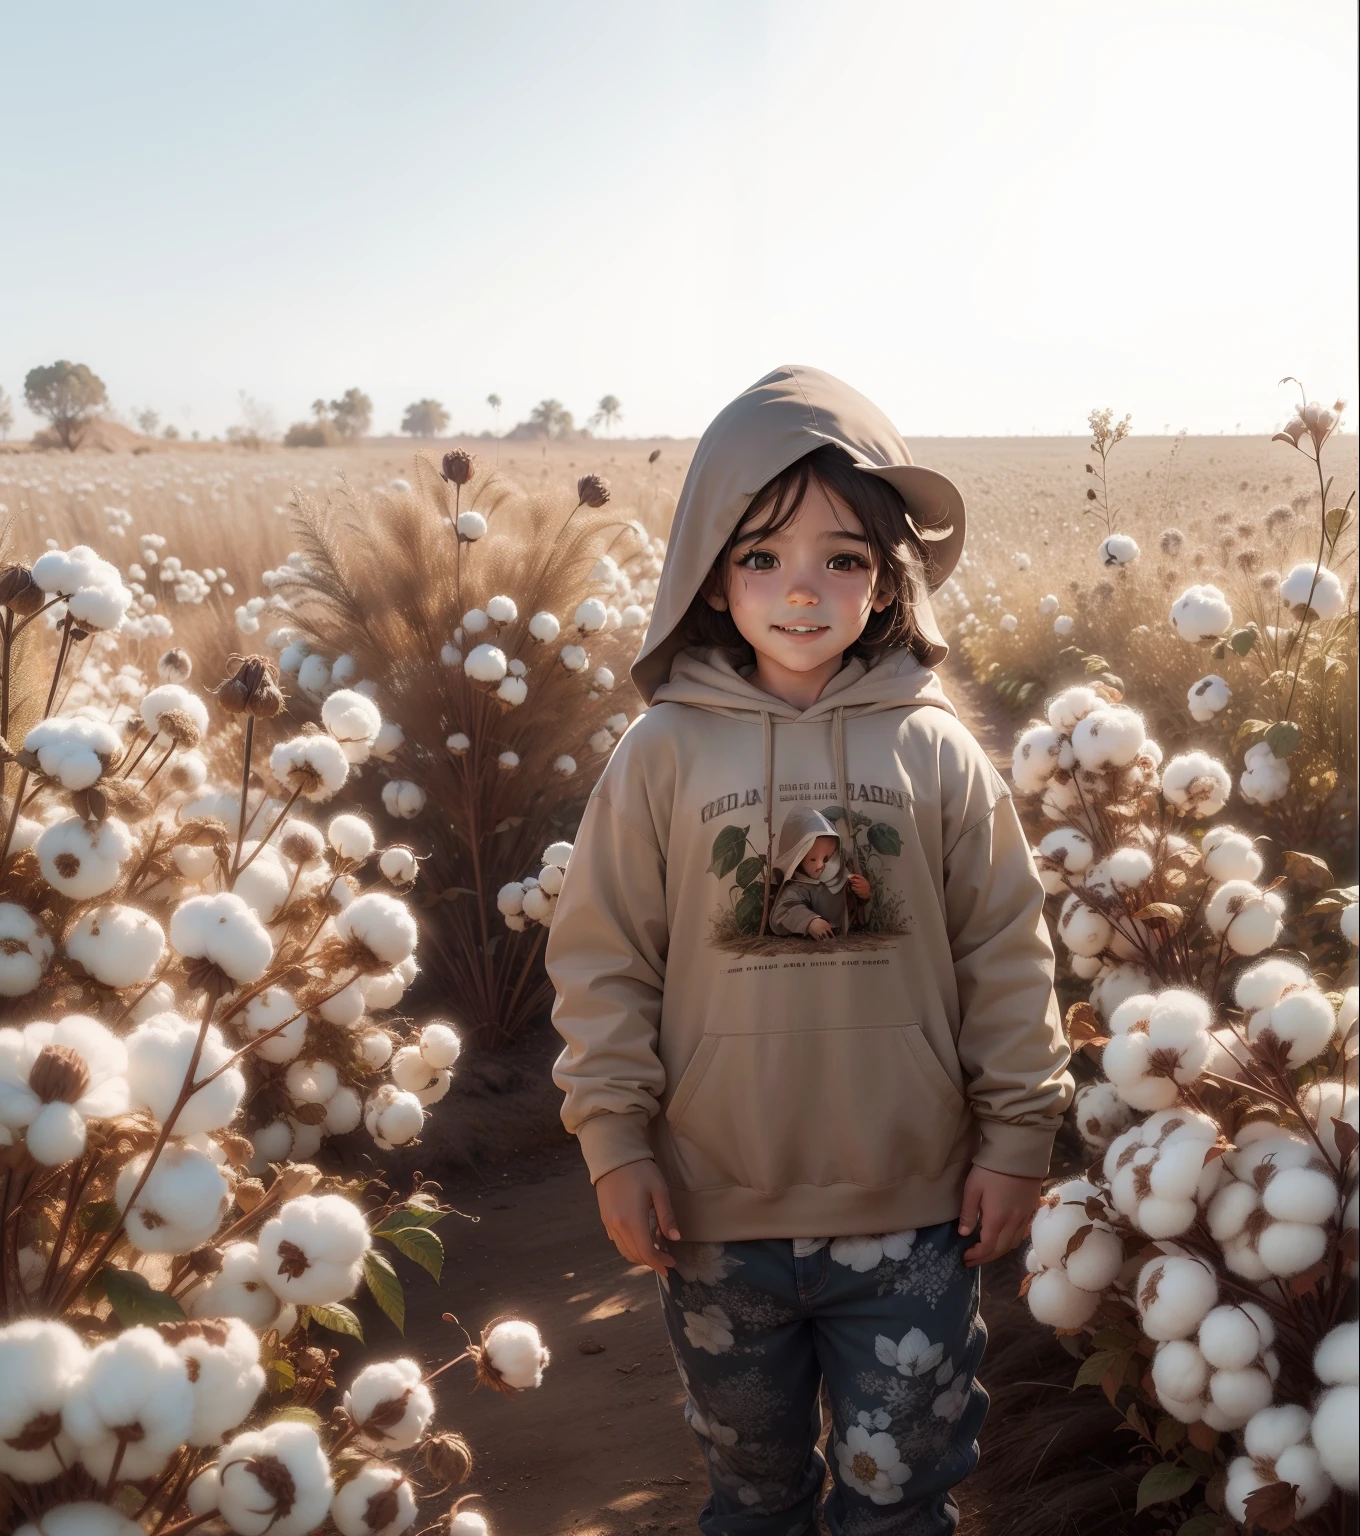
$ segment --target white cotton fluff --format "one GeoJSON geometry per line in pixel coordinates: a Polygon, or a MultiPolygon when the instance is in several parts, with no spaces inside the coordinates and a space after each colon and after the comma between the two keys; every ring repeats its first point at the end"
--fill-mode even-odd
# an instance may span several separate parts
{"type": "Polygon", "coordinates": [[[519,1390],[541,1386],[543,1368],[549,1363],[550,1353],[543,1344],[537,1328],[530,1322],[519,1320],[508,1320],[497,1324],[484,1336],[483,1347],[490,1364],[500,1375],[505,1384],[519,1390]]]}
{"type": "Polygon", "coordinates": [[[1078,763],[1089,771],[1099,771],[1111,767],[1124,767],[1134,761],[1147,735],[1143,718],[1133,710],[1121,707],[1103,706],[1086,714],[1073,729],[1071,736],[1072,747],[1078,763]]]}
{"type": "MultiPolygon", "coordinates": [[[[292,885],[292,877],[275,847],[248,840],[242,844],[241,865],[238,869],[233,889],[235,894],[262,923],[269,923],[275,918],[287,899],[292,885]]],[[[204,884],[209,892],[220,892],[226,883],[226,871],[215,862],[204,884]]]]}
{"type": "Polygon", "coordinates": [[[381,1069],[390,1059],[393,1049],[391,1038],[384,1031],[377,1029],[366,1030],[359,1038],[358,1043],[363,1060],[373,1070],[381,1069]]]}
{"type": "Polygon", "coordinates": [[[1057,868],[1046,868],[1040,864],[1040,877],[1048,894],[1059,894],[1069,887],[1064,875],[1077,876],[1089,868],[1094,858],[1094,848],[1089,838],[1076,828],[1063,827],[1047,834],[1041,841],[1037,850],[1040,859],[1057,868]]]}
{"type": "Polygon", "coordinates": [[[268,1284],[282,1300],[295,1304],[322,1305],[352,1296],[362,1274],[363,1259],[371,1244],[368,1228],[360,1209],[341,1196],[332,1194],[319,1196],[305,1195],[288,1202],[260,1232],[258,1243],[261,1268],[268,1284]]]}
{"type": "Polygon", "coordinates": [[[398,1088],[415,1095],[424,1108],[439,1101],[448,1093],[451,1082],[451,1073],[446,1070],[435,1069],[424,1058],[418,1046],[409,1044],[396,1051],[391,1060],[392,1079],[398,1088]]]}
{"type": "Polygon", "coordinates": [[[418,1136],[424,1124],[424,1106],[415,1094],[401,1089],[392,1083],[384,1083],[370,1096],[364,1107],[364,1126],[380,1150],[389,1150],[408,1143],[418,1136]]]}
{"type": "Polygon", "coordinates": [[[281,1303],[264,1276],[257,1247],[253,1242],[235,1242],[222,1249],[222,1268],[193,1294],[186,1310],[193,1318],[239,1317],[260,1332],[275,1322],[281,1303]]]}
{"type": "Polygon", "coordinates": [[[540,872],[538,879],[539,889],[549,896],[555,896],[560,893],[565,879],[565,871],[554,865],[546,865],[540,872]]]}
{"type": "MultiPolygon", "coordinates": [[[[461,1509],[451,1515],[447,1536],[491,1536],[490,1528],[482,1515],[471,1509],[461,1509]]],[[[66,1536],[66,1533],[55,1533],[55,1536],[66,1536]]]]}
{"type": "Polygon", "coordinates": [[[338,1136],[347,1134],[357,1129],[362,1122],[363,1114],[363,1100],[355,1089],[342,1083],[325,1103],[326,1115],[320,1128],[328,1135],[338,1136]]]}
{"type": "Polygon", "coordinates": [[[1165,799],[1185,815],[1210,816],[1218,813],[1226,803],[1232,787],[1231,777],[1224,765],[1206,753],[1195,751],[1174,756],[1162,769],[1162,792],[1165,799]]]}
{"type": "Polygon", "coordinates": [[[1225,708],[1232,698],[1232,691],[1224,678],[1211,673],[1190,686],[1187,696],[1187,702],[1190,714],[1196,722],[1207,723],[1225,708]]]}
{"type": "Polygon", "coordinates": [[[317,1529],[326,1519],[335,1492],[329,1465],[316,1431],[310,1424],[284,1420],[237,1436],[223,1448],[215,1467],[207,1468],[189,1487],[188,1502],[191,1513],[202,1516],[215,1509],[230,1529],[248,1536],[302,1536],[317,1529]],[[281,1488],[274,1464],[280,1464],[288,1482],[281,1488]]]}
{"type": "Polygon", "coordinates": [[[1205,1316],[1218,1301],[1218,1281],[1212,1270],[1201,1261],[1180,1255],[1163,1255],[1150,1260],[1139,1272],[1135,1288],[1136,1302],[1144,1332],[1149,1338],[1159,1341],[1187,1338],[1194,1333],[1205,1316]]]}
{"type": "Polygon", "coordinates": [[[1151,974],[1142,966],[1125,961],[1106,970],[1092,989],[1090,1000],[1099,1013],[1108,1021],[1123,1002],[1133,996],[1146,995],[1155,982],[1151,974]]]}
{"type": "Polygon", "coordinates": [[[19,1030],[0,1031],[0,1130],[11,1134],[22,1129],[29,1154],[37,1163],[55,1167],[84,1153],[87,1137],[86,1121],[121,1114],[129,1107],[129,1095],[125,1077],[127,1056],[122,1042],[95,1020],[85,1015],[70,1015],[56,1022],[36,1021],[19,1030]],[[52,1065],[70,1066],[68,1053],[77,1058],[84,1071],[84,1084],[69,1083],[64,1093],[54,1096],[50,1086],[38,1081],[42,1094],[32,1085],[35,1074],[45,1075],[52,1065]],[[53,1055],[67,1057],[66,1062],[54,1063],[53,1055]],[[69,1101],[66,1093],[79,1094],[69,1101]]]}
{"type": "Polygon", "coordinates": [[[198,696],[180,685],[169,683],[150,690],[143,697],[140,708],[142,719],[153,734],[159,732],[162,715],[173,712],[188,715],[202,736],[208,733],[209,719],[206,706],[198,696]]]}
{"type": "Polygon", "coordinates": [[[1064,690],[1049,701],[1046,712],[1050,725],[1059,732],[1070,734],[1079,722],[1094,710],[1104,708],[1106,701],[1092,688],[1084,686],[1075,686],[1064,690]]]}
{"type": "Polygon", "coordinates": [[[314,652],[302,658],[297,670],[297,680],[300,690],[312,700],[320,700],[326,693],[331,683],[331,667],[324,657],[314,652]]]}
{"type": "Polygon", "coordinates": [[[191,1382],[194,1402],[193,1421],[185,1435],[187,1445],[214,1446],[249,1415],[265,1386],[265,1373],[259,1362],[259,1338],[240,1317],[231,1317],[218,1324],[210,1323],[178,1340],[172,1347],[185,1362],[191,1382]]]}
{"type": "Polygon", "coordinates": [[[121,1448],[120,1474],[131,1481],[158,1475],[183,1441],[184,1427],[193,1421],[193,1393],[183,1361],[153,1327],[131,1327],[90,1351],[84,1374],[67,1398],[62,1415],[64,1429],[77,1446],[80,1459],[92,1476],[101,1481],[109,1477],[121,1448]]]}
{"type": "Polygon", "coordinates": [[[1012,634],[1018,630],[1018,620],[1015,615],[1008,613],[1003,615],[999,622],[999,627],[1003,633],[1012,634]]]}
{"type": "Polygon", "coordinates": [[[1248,1301],[1215,1306],[1207,1313],[1199,1326],[1198,1345],[1206,1360],[1215,1369],[1240,1370],[1246,1368],[1263,1355],[1275,1342],[1275,1328],[1269,1316],[1259,1304],[1248,1301]]]}
{"type": "Polygon", "coordinates": [[[372,755],[384,761],[392,761],[405,743],[405,734],[401,726],[394,722],[385,721],[381,725],[371,745],[372,755]]]}
{"type": "Polygon", "coordinates": [[[487,533],[488,523],[484,515],[478,512],[470,510],[458,514],[456,521],[456,533],[459,539],[468,542],[475,542],[487,533]]]}
{"type": "Polygon", "coordinates": [[[1133,538],[1127,535],[1113,534],[1101,542],[1098,548],[1098,559],[1101,565],[1107,567],[1118,567],[1134,562],[1139,556],[1139,546],[1133,538]]]}
{"type": "Polygon", "coordinates": [[[1352,902],[1342,909],[1339,921],[1340,934],[1354,947],[1360,944],[1360,903],[1352,902]]]}
{"type": "Polygon", "coordinates": [[[368,1463],[344,1483],[335,1496],[330,1509],[330,1518],[340,1536],[398,1536],[414,1523],[418,1512],[415,1495],[410,1484],[397,1468],[368,1463]]]}
{"type": "Polygon", "coordinates": [[[395,845],[383,850],[379,860],[379,869],[383,876],[395,885],[404,886],[411,884],[416,879],[418,872],[417,858],[413,850],[403,845],[395,845]]]}
{"type": "Polygon", "coordinates": [[[461,627],[465,634],[480,634],[487,630],[490,622],[488,614],[481,608],[474,607],[463,615],[461,627]]]}
{"type": "Polygon", "coordinates": [[[1114,1138],[1129,1126],[1133,1117],[1132,1109],[1123,1102],[1113,1084],[1099,1081],[1083,1084],[1077,1091],[1073,1101],[1072,1116],[1085,1145],[1091,1151],[1103,1151],[1114,1138]]]}
{"type": "Polygon", "coordinates": [[[335,1092],[339,1084],[337,1068],[328,1061],[317,1059],[299,1059],[290,1064],[285,1075],[285,1084],[288,1092],[296,1103],[325,1103],[335,1092]]]}
{"type": "Polygon", "coordinates": [[[471,745],[470,739],[465,733],[456,732],[449,735],[446,741],[446,748],[454,756],[464,756],[471,745]]]}
{"type": "Polygon", "coordinates": [[[1220,883],[1230,880],[1256,881],[1263,869],[1263,860],[1256,850],[1254,840],[1247,834],[1224,824],[1207,831],[1201,845],[1204,867],[1210,878],[1220,883]]]}
{"type": "Polygon", "coordinates": [[[88,824],[80,817],[74,816],[50,823],[36,839],[32,850],[38,860],[43,877],[59,892],[76,900],[85,900],[102,895],[118,882],[122,865],[131,855],[134,844],[130,831],[121,820],[113,816],[98,824],[88,824]]]}
{"type": "Polygon", "coordinates": [[[414,819],[424,808],[426,801],[425,790],[415,783],[407,780],[389,780],[383,785],[382,798],[384,807],[388,814],[399,819],[414,819]]]}
{"type": "Polygon", "coordinates": [[[559,654],[559,658],[564,668],[570,672],[582,672],[589,664],[589,655],[583,646],[572,644],[562,645],[559,654]]]}
{"type": "Polygon", "coordinates": [[[519,754],[511,750],[506,750],[498,754],[497,761],[498,768],[505,772],[513,772],[520,766],[519,754]]]}
{"type": "Polygon", "coordinates": [[[1058,730],[1051,726],[1036,725],[1023,732],[1018,739],[1012,756],[1012,776],[1016,786],[1022,793],[1039,793],[1058,769],[1062,740],[1058,730]]]}
{"type": "Polygon", "coordinates": [[[576,608],[572,621],[583,634],[598,631],[604,627],[608,618],[607,606],[597,598],[587,598],[576,608]]]}
{"type": "MultiPolygon", "coordinates": [[[[164,1125],[185,1082],[200,1027],[169,1011],[146,1019],[127,1037],[128,1083],[133,1107],[145,1108],[164,1125]]],[[[237,1067],[229,1068],[195,1091],[174,1120],[174,1131],[181,1136],[224,1128],[235,1117],[245,1093],[245,1080],[237,1067]]],[[[196,1084],[225,1065],[232,1055],[215,1025],[208,1026],[193,1080],[196,1084]]]]}
{"type": "Polygon", "coordinates": [[[456,1031],[448,1024],[434,1020],[422,1028],[419,1043],[419,1051],[426,1064],[435,1070],[450,1069],[455,1065],[461,1052],[461,1041],[456,1031]]]}
{"type": "Polygon", "coordinates": [[[533,639],[541,643],[548,643],[556,639],[560,632],[560,622],[551,612],[539,611],[532,616],[528,624],[529,633],[533,639]]]}
{"type": "Polygon", "coordinates": [[[25,908],[11,902],[0,902],[0,996],[13,997],[25,995],[36,987],[45,973],[55,951],[53,942],[36,918],[25,908]]]}
{"type": "Polygon", "coordinates": [[[553,765],[554,771],[565,777],[571,776],[576,772],[577,766],[575,759],[567,754],[562,754],[555,759],[553,765]]]}
{"type": "Polygon", "coordinates": [[[349,983],[317,1005],[316,1010],[325,1021],[350,1029],[364,1016],[367,1005],[367,999],[363,982],[369,978],[355,977],[349,983]]]}
{"type": "Polygon", "coordinates": [[[1255,955],[1271,946],[1279,936],[1285,902],[1277,892],[1262,890],[1248,881],[1234,880],[1221,884],[1205,906],[1205,920],[1214,935],[1226,938],[1227,945],[1235,953],[1246,956],[1255,955]]]}
{"type": "Polygon", "coordinates": [[[423,1382],[424,1372],[415,1360],[406,1358],[371,1363],[359,1372],[344,1397],[344,1408],[359,1427],[364,1440],[388,1450],[406,1450],[417,1444],[434,1416],[434,1400],[429,1388],[423,1382]],[[400,1405],[400,1417],[394,1413],[394,1407],[400,1405]]]}
{"type": "Polygon", "coordinates": [[[1346,611],[1346,589],[1340,577],[1331,569],[1316,566],[1313,562],[1302,562],[1294,566],[1280,582],[1279,597],[1297,619],[1305,619],[1311,613],[1314,618],[1324,621],[1337,617],[1346,611]]]}
{"type": "Polygon", "coordinates": [[[1145,849],[1134,847],[1121,847],[1091,866],[1086,872],[1083,884],[1089,892],[1110,897],[1138,889],[1151,877],[1154,866],[1153,858],[1145,849]]]}
{"type": "Polygon", "coordinates": [[[1096,956],[1109,945],[1112,931],[1110,924],[1104,916],[1085,904],[1077,893],[1072,893],[1064,903],[1058,922],[1058,932],[1064,943],[1075,955],[1096,956]]]}
{"type": "Polygon", "coordinates": [[[147,912],[121,904],[108,904],[87,911],[71,931],[66,942],[67,953],[96,980],[110,987],[123,988],[143,984],[153,974],[164,952],[165,936],[161,927],[147,912]]]}
{"type": "Polygon", "coordinates": [[[1239,780],[1239,789],[1244,799],[1251,803],[1261,805],[1269,804],[1283,798],[1288,791],[1290,776],[1288,759],[1276,756],[1267,742],[1259,742],[1247,749],[1244,755],[1244,770],[1239,780]]]}
{"type": "Polygon", "coordinates": [[[231,891],[216,894],[191,897],[179,905],[171,916],[170,941],[174,949],[186,960],[206,960],[216,965],[236,983],[251,983],[263,976],[273,957],[273,941],[245,899],[231,891]]]}
{"type": "Polygon", "coordinates": [[[1292,962],[1277,958],[1269,958],[1241,972],[1234,985],[1234,1000],[1248,1015],[1256,1010],[1269,1009],[1289,991],[1312,986],[1311,977],[1306,970],[1292,962]]]}
{"type": "Polygon", "coordinates": [[[232,1189],[222,1171],[207,1155],[183,1144],[170,1143],[163,1150],[134,1200],[133,1194],[146,1167],[149,1153],[132,1158],[120,1171],[115,1190],[115,1202],[124,1213],[126,1234],[134,1247],[146,1253],[187,1254],[210,1240],[228,1209],[232,1189]]]}
{"type": "Polygon", "coordinates": [[[336,918],[336,931],[343,940],[363,947],[387,967],[396,966],[414,953],[418,934],[416,923],[406,905],[396,898],[380,892],[367,892],[353,900],[336,918]]]}
{"type": "MultiPolygon", "coordinates": [[[[1177,1339],[1158,1343],[1151,1367],[1153,1383],[1160,1401],[1176,1417],[1181,1417],[1171,1405],[1194,1405],[1201,1410],[1210,1375],[1208,1363],[1196,1344],[1188,1339],[1177,1339]]],[[[1196,1411],[1195,1418],[1187,1422],[1195,1422],[1200,1415],[1196,1411]]]]}
{"type": "Polygon", "coordinates": [[[360,864],[371,856],[376,846],[376,836],[370,823],[364,817],[350,813],[343,813],[332,818],[327,828],[327,839],[335,852],[345,859],[360,864]]]}
{"type": "Polygon", "coordinates": [[[328,735],[317,733],[298,737],[279,743],[271,753],[269,763],[271,774],[287,789],[314,803],[321,803],[330,798],[343,787],[348,777],[350,764],[341,744],[328,735]]]}
{"type": "Polygon", "coordinates": [[[521,882],[513,881],[501,887],[496,898],[499,912],[504,916],[518,915],[522,912],[524,899],[526,892],[525,887],[521,882]]]}
{"type": "Polygon", "coordinates": [[[1360,1442],[1360,1387],[1352,1382],[1330,1387],[1318,1400],[1311,1425],[1311,1437],[1323,1467],[1337,1486],[1350,1493],[1360,1492],[1360,1458],[1356,1452],[1360,1442]]]}
{"type": "Polygon", "coordinates": [[[499,647],[486,642],[474,647],[465,658],[463,664],[465,673],[475,681],[490,685],[498,683],[507,676],[508,664],[505,652],[499,647]]]}
{"type": "Polygon", "coordinates": [[[1200,644],[1221,637],[1232,623],[1232,611],[1224,595],[1217,587],[1210,584],[1192,584],[1172,605],[1169,616],[1170,623],[1180,638],[1190,643],[1200,644]]]}
{"type": "Polygon", "coordinates": [[[441,649],[440,656],[441,664],[450,668],[456,668],[461,666],[463,661],[463,652],[456,646],[450,643],[445,643],[441,649]]]}
{"type": "Polygon", "coordinates": [[[381,715],[375,704],[366,696],[352,689],[341,688],[328,696],[322,706],[322,723],[340,745],[348,761],[353,764],[362,764],[367,760],[382,727],[381,715]]]}
{"type": "Polygon", "coordinates": [[[93,785],[122,755],[122,739],[119,731],[106,722],[83,718],[58,716],[42,721],[27,732],[23,741],[23,750],[36,754],[42,773],[55,780],[67,791],[76,791],[93,785]]]}
{"type": "Polygon", "coordinates": [[[82,1378],[88,1357],[85,1347],[73,1330],[56,1321],[24,1319],[0,1328],[0,1471],[22,1483],[42,1483],[57,1477],[75,1458],[74,1446],[62,1428],[59,1417],[69,1396],[82,1378]],[[31,1437],[29,1449],[21,1449],[26,1431],[31,1437]]]}
{"type": "Polygon", "coordinates": [[[1321,1225],[1337,1216],[1338,1192],[1334,1179],[1315,1167],[1277,1169],[1270,1178],[1261,1194],[1261,1203],[1266,1212],[1279,1222],[1321,1225]]]}
{"type": "Polygon", "coordinates": [[[1047,1326],[1071,1330],[1079,1328],[1090,1319],[1099,1306],[1099,1296],[1096,1292],[1084,1290],[1073,1284],[1061,1269],[1047,1269],[1035,1274],[1026,1293],[1026,1299],[1035,1320],[1047,1326]]]}
{"type": "Polygon", "coordinates": [[[1247,1037],[1255,1045],[1267,1032],[1286,1049],[1286,1062],[1291,1069],[1313,1060],[1329,1046],[1335,1029],[1335,1015],[1326,996],[1312,984],[1290,990],[1271,1006],[1253,1011],[1247,1019],[1247,1037]]]}
{"type": "Polygon", "coordinates": [[[279,1027],[279,1032],[264,1040],[256,1047],[255,1054],[265,1061],[281,1064],[294,1060],[301,1051],[307,1028],[307,1013],[300,1012],[294,996],[281,986],[271,986],[248,1001],[240,1017],[250,1038],[256,1039],[279,1027]]]}

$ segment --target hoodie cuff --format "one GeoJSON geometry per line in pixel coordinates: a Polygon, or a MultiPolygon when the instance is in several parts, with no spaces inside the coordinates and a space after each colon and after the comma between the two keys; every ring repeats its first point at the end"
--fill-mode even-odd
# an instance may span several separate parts
{"type": "Polygon", "coordinates": [[[980,1120],[981,1143],[972,1161],[976,1166],[1015,1177],[1044,1178],[1048,1173],[1056,1130],[992,1120],[980,1120]]]}
{"type": "Polygon", "coordinates": [[[622,1165],[645,1158],[655,1160],[646,1133],[648,1118],[645,1112],[603,1112],[591,1116],[579,1126],[576,1133],[593,1185],[605,1174],[622,1165]]]}

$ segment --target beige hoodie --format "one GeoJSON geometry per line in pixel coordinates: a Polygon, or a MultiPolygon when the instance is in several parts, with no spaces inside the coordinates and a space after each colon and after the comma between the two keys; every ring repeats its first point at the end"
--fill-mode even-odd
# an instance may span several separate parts
{"type": "MultiPolygon", "coordinates": [[[[969,1164],[1031,1177],[1046,1173],[1053,1137],[1074,1087],[1052,985],[1053,955],[1043,915],[1043,890],[1005,785],[954,713],[934,674],[904,650],[846,664],[811,707],[802,711],[758,689],[719,652],[681,649],[673,630],[754,491],[780,469],[830,439],[867,458],[862,421],[873,424],[878,462],[899,463],[907,448],[864,398],[814,370],[781,369],[753,387],[710,426],[686,480],[652,622],[633,675],[653,706],[624,734],[587,805],[549,935],[545,960],[557,993],[552,1022],[567,1044],[554,1065],[565,1127],[579,1138],[592,1180],[627,1162],[654,1157],[669,1186],[680,1231],[690,1241],[853,1235],[905,1229],[956,1218],[969,1164]],[[765,877],[785,814],[813,808],[829,818],[843,838],[842,863],[868,876],[872,894],[849,933],[821,941],[769,933],[765,877]]],[[[919,527],[931,524],[931,506],[907,500],[919,527]]]]}

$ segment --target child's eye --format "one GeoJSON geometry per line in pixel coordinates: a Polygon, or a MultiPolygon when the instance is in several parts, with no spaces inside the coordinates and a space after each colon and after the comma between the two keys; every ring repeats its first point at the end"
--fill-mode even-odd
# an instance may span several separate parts
{"type": "Polygon", "coordinates": [[[846,572],[861,569],[867,569],[867,562],[862,556],[852,553],[840,553],[832,556],[828,562],[828,568],[833,571],[846,572]]]}
{"type": "Polygon", "coordinates": [[[752,550],[740,558],[737,563],[745,568],[757,571],[769,571],[777,568],[777,560],[773,553],[765,550],[752,550]]]}

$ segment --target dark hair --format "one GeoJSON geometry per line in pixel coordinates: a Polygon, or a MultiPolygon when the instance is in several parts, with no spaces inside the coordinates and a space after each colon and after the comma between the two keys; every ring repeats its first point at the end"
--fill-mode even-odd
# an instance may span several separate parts
{"type": "MultiPolygon", "coordinates": [[[[794,519],[813,479],[857,516],[866,535],[876,581],[892,587],[893,599],[882,612],[871,612],[862,635],[844,653],[870,660],[886,650],[908,648],[923,661],[929,660],[930,646],[915,621],[915,607],[928,590],[926,569],[929,557],[913,529],[902,497],[888,481],[858,469],[850,455],[837,444],[827,444],[801,457],[759,489],[714,562],[712,572],[726,592],[733,549],[740,542],[777,533],[794,519]]],[[[680,627],[686,645],[722,648],[736,666],[754,661],[754,650],[740,634],[730,613],[712,608],[701,590],[692,600],[680,627]]]]}

